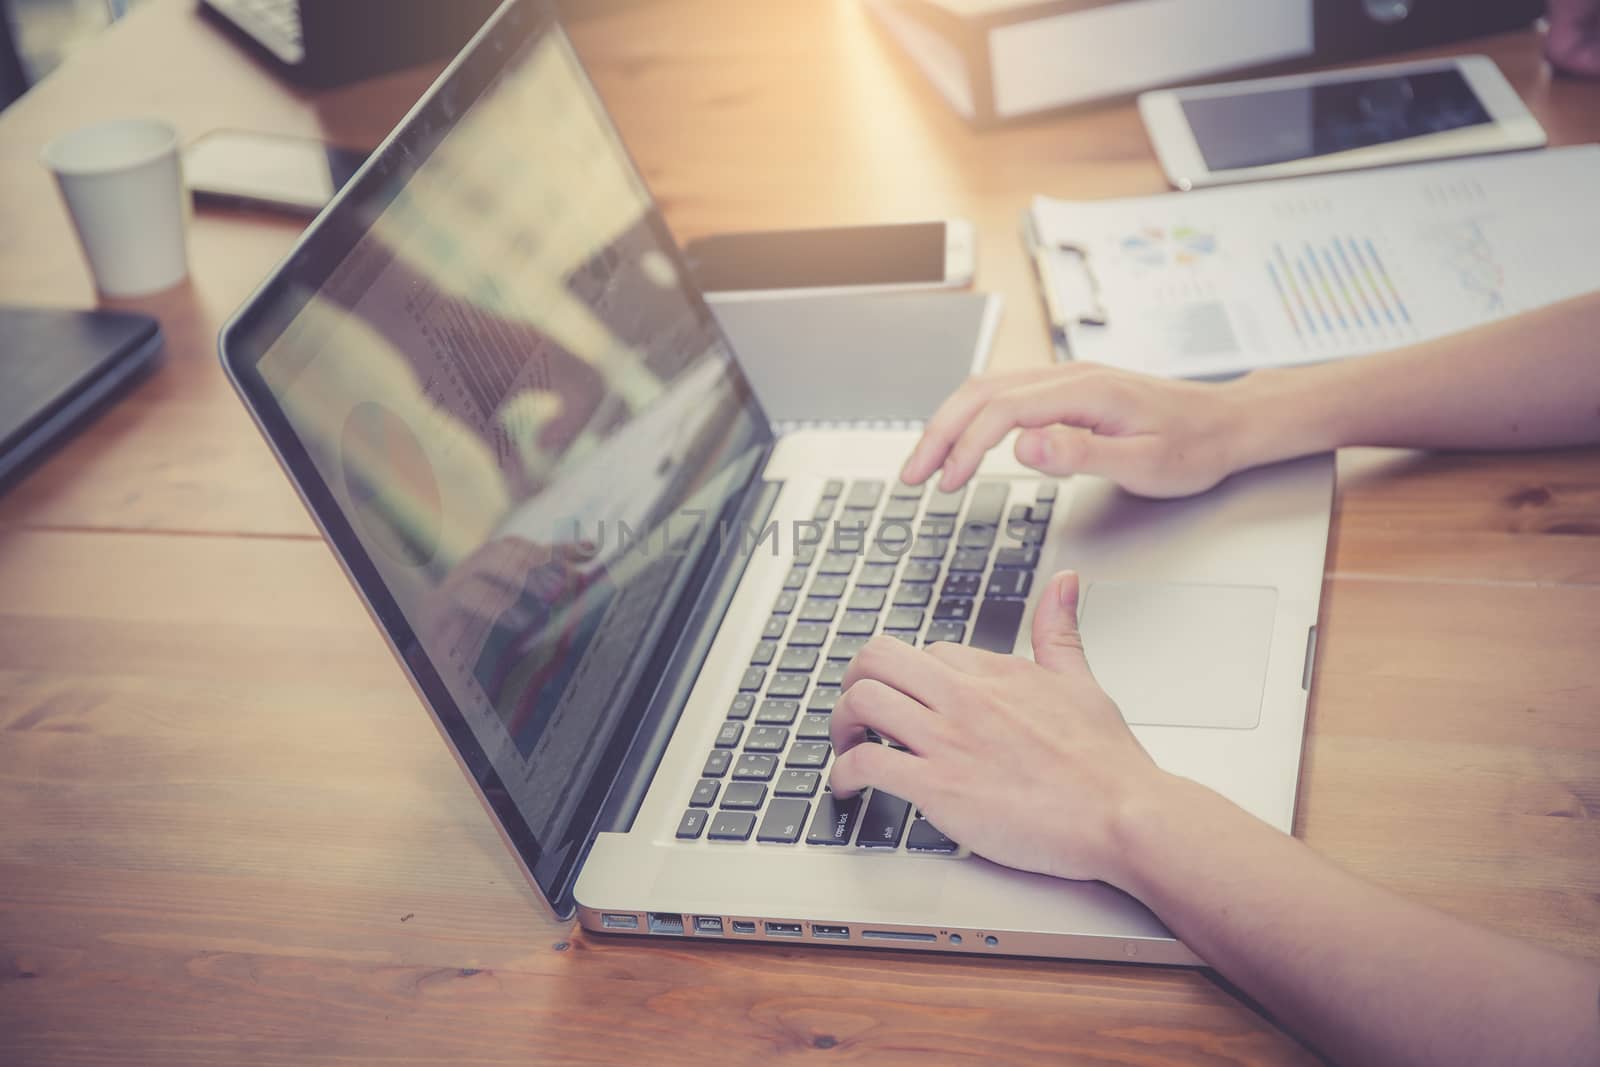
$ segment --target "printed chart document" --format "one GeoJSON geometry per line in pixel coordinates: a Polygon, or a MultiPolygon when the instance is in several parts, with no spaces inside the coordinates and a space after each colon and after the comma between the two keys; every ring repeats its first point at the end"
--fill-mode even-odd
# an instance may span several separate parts
{"type": "Polygon", "coordinates": [[[1050,286],[1070,357],[1171,377],[1209,377],[1371,353],[1434,338],[1600,289],[1600,144],[1143,198],[1088,202],[1036,198],[1026,221],[1040,261],[1041,284],[1050,286]]]}

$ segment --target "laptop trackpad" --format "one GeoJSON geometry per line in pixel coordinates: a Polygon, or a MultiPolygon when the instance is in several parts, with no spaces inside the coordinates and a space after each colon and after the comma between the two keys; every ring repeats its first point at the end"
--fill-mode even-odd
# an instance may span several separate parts
{"type": "Polygon", "coordinates": [[[1265,675],[1274,626],[1277,592],[1274,588],[1171,583],[1097,582],[1086,588],[1080,607],[1080,626],[1089,667],[1130,724],[1252,729],[1259,720],[1265,675]]]}

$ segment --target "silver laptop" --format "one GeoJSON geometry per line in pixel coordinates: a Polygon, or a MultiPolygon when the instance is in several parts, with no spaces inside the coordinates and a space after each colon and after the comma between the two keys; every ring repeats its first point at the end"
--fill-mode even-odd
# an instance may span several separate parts
{"type": "Polygon", "coordinates": [[[1332,463],[1322,458],[1253,472],[1188,502],[1139,501],[1094,478],[1045,481],[996,452],[971,484],[951,495],[894,480],[914,435],[886,432],[807,432],[775,437],[563,33],[533,0],[508,0],[224,330],[220,349],[227,370],[528,875],[557,914],[623,934],[1188,963],[1196,960],[1143,906],[1111,887],[1016,873],[972,855],[902,799],[879,791],[842,802],[828,790],[828,721],[851,655],[879,632],[918,645],[944,639],[1027,655],[1032,592],[1063,566],[1083,575],[1082,623],[1089,660],[1155,758],[1287,831],[1291,824],[1331,495],[1332,463]]]}

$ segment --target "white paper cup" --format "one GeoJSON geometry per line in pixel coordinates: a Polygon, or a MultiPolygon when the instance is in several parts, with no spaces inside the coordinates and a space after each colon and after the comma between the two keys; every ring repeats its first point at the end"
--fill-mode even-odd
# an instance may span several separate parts
{"type": "Polygon", "coordinates": [[[112,297],[132,297],[157,292],[177,284],[187,275],[186,210],[176,131],[168,123],[147,119],[127,119],[94,124],[63,135],[44,148],[41,161],[54,173],[100,293],[112,297]]]}

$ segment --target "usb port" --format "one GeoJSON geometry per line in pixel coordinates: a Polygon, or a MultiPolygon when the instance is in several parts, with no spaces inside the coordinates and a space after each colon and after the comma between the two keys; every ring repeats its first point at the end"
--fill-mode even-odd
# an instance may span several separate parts
{"type": "Polygon", "coordinates": [[[752,921],[732,920],[732,931],[736,934],[756,934],[756,923],[752,921]]]}
{"type": "Polygon", "coordinates": [[[695,918],[695,929],[697,934],[722,935],[724,931],[723,922],[720,917],[708,916],[700,916],[695,918]]]}
{"type": "Polygon", "coordinates": [[[649,931],[654,934],[682,935],[684,931],[683,915],[679,914],[661,913],[649,913],[649,931]]]}
{"type": "Polygon", "coordinates": [[[802,936],[803,931],[801,923],[769,922],[764,923],[766,932],[769,936],[777,936],[798,937],[802,936]]]}
{"type": "Polygon", "coordinates": [[[602,913],[602,925],[605,929],[628,930],[637,930],[639,926],[639,919],[637,915],[613,913],[602,913]]]}
{"type": "Polygon", "coordinates": [[[812,923],[812,933],[814,938],[848,940],[850,935],[849,927],[840,925],[832,925],[812,923]]]}

